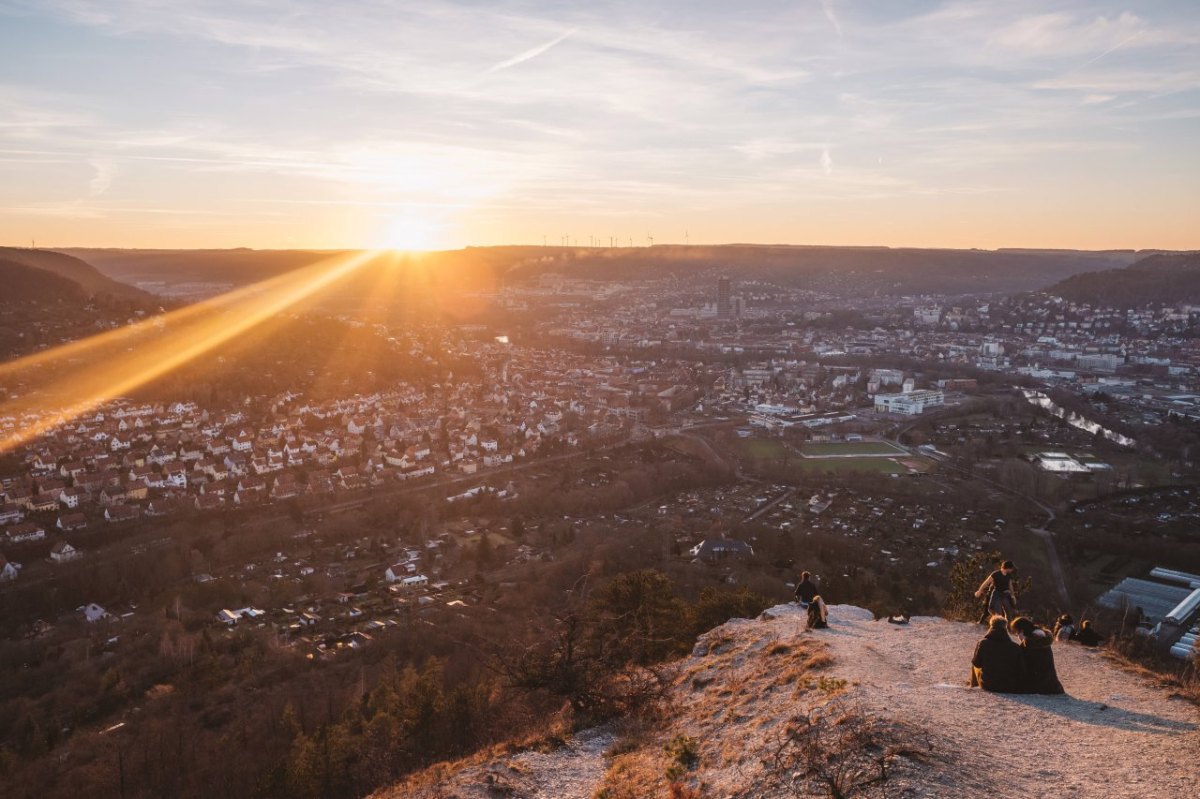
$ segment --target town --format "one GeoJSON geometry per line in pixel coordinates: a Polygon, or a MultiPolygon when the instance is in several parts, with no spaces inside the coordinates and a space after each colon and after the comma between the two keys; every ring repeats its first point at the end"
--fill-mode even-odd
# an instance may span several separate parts
{"type": "MultiPolygon", "coordinates": [[[[369,339],[380,354],[423,365],[420,374],[338,397],[345,380],[323,379],[315,362],[312,393],[267,380],[274,393],[223,404],[145,392],[67,418],[56,408],[0,419],[0,434],[36,427],[47,431],[5,457],[1,477],[0,622],[7,635],[78,654],[40,667],[54,672],[95,654],[125,664],[152,639],[173,668],[186,668],[201,640],[232,648],[251,637],[305,663],[352,663],[367,653],[428,651],[440,639],[472,635],[493,616],[516,620],[566,587],[590,557],[611,572],[656,565],[686,587],[725,586],[781,598],[800,567],[822,575],[825,591],[883,613],[938,612],[957,563],[1015,552],[1027,565],[1029,599],[1050,606],[1097,599],[1115,612],[1137,606],[1136,627],[1174,657],[1188,657],[1200,623],[1189,572],[1200,571],[1200,541],[1184,521],[1193,506],[1170,499],[1196,478],[1191,453],[1200,388],[1192,307],[1122,311],[1077,305],[1050,295],[865,299],[731,278],[716,271],[699,281],[603,282],[553,273],[471,297],[485,311],[462,323],[394,325],[339,312],[321,322],[369,339]],[[1130,497],[1161,497],[1161,515],[1148,527],[1130,497]]],[[[125,723],[96,709],[90,723],[125,723]]]]}

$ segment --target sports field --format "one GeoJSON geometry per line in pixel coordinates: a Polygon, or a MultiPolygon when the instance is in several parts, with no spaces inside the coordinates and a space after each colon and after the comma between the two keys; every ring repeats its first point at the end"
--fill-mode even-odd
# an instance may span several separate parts
{"type": "Polygon", "coordinates": [[[858,441],[856,442],[822,442],[818,443],[806,442],[801,449],[802,455],[823,457],[836,456],[892,456],[906,453],[886,441],[858,441]]]}
{"type": "Polygon", "coordinates": [[[803,472],[854,472],[861,473],[866,472],[886,474],[904,474],[908,472],[907,468],[891,458],[879,457],[856,457],[854,458],[815,458],[797,459],[791,462],[791,467],[803,472]]]}

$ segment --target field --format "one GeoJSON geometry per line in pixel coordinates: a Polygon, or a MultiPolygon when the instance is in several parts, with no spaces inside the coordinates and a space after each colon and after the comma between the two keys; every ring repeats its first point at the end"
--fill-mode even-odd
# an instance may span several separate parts
{"type": "Polygon", "coordinates": [[[869,472],[887,474],[904,474],[908,472],[907,468],[891,458],[877,457],[855,457],[853,458],[812,458],[796,459],[791,462],[791,467],[801,472],[811,473],[830,472],[869,472]]]}
{"type": "Polygon", "coordinates": [[[750,438],[741,440],[739,443],[744,453],[752,459],[776,459],[784,457],[785,445],[777,439],[750,438]]]}
{"type": "Polygon", "coordinates": [[[904,454],[900,449],[885,441],[861,441],[851,442],[805,443],[800,450],[805,457],[847,456],[888,456],[904,454]]]}
{"type": "Polygon", "coordinates": [[[911,471],[925,471],[929,463],[921,458],[909,457],[901,450],[887,442],[877,441],[805,443],[798,450],[792,449],[788,458],[788,445],[777,439],[750,438],[737,441],[741,456],[761,468],[785,467],[785,471],[797,476],[805,474],[817,474],[830,472],[843,473],[905,474],[911,471]]]}

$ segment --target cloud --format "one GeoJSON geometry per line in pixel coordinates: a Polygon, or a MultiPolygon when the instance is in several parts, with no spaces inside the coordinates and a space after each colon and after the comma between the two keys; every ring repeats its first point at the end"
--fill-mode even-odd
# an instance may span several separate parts
{"type": "Polygon", "coordinates": [[[536,58],[553,48],[575,33],[577,29],[572,29],[543,44],[525,51],[513,57],[495,64],[486,71],[488,75],[500,71],[536,58]]]}
{"type": "Polygon", "coordinates": [[[820,0],[823,12],[828,21],[832,24],[838,36],[842,37],[842,29],[836,13],[834,0],[820,0]]]}
{"type": "MultiPolygon", "coordinates": [[[[232,194],[249,210],[301,197],[336,209],[408,207],[420,203],[487,217],[497,230],[522,224],[519,209],[535,202],[556,225],[581,218],[644,217],[738,209],[767,196],[786,204],[819,193],[850,199],[944,194],[1034,184],[1065,151],[1087,160],[1090,145],[1118,155],[1093,161],[1118,169],[1132,169],[1137,148],[1174,132],[1153,130],[1151,120],[1195,118],[1200,18],[1152,4],[1100,14],[1082,0],[944,0],[840,7],[838,0],[747,4],[735,14],[718,2],[543,4],[504,0],[483,4],[433,0],[411,7],[371,0],[349,0],[331,17],[323,0],[260,0],[239,4],[202,0],[8,0],[26,10],[31,35],[47,20],[77,26],[82,46],[118,38],[120,47],[99,46],[85,82],[50,74],[34,88],[0,85],[0,158],[17,179],[1,181],[0,204],[22,207],[91,190],[109,201],[126,185],[90,159],[106,155],[156,203],[186,192],[191,201],[222,206],[232,194]],[[173,83],[196,89],[182,94],[145,80],[145,102],[132,114],[115,77],[128,66],[170,56],[173,83]],[[569,53],[505,74],[571,38],[569,53]]],[[[343,220],[354,214],[313,211],[306,218],[343,220]]],[[[1172,140],[1154,152],[1181,152],[1187,148],[1172,140]]]]}
{"type": "Polygon", "coordinates": [[[107,158],[93,158],[88,162],[96,172],[88,184],[89,192],[92,197],[97,197],[106,193],[110,187],[118,171],[115,161],[107,158]]]}

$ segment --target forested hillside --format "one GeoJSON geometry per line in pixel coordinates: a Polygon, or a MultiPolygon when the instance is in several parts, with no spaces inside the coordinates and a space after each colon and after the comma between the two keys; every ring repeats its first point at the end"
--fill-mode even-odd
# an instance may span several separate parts
{"type": "Polygon", "coordinates": [[[1200,302],[1200,252],[1173,254],[1155,254],[1141,260],[1128,267],[1072,276],[1049,288],[1047,292],[1075,302],[1121,308],[1167,304],[1200,302]]]}

